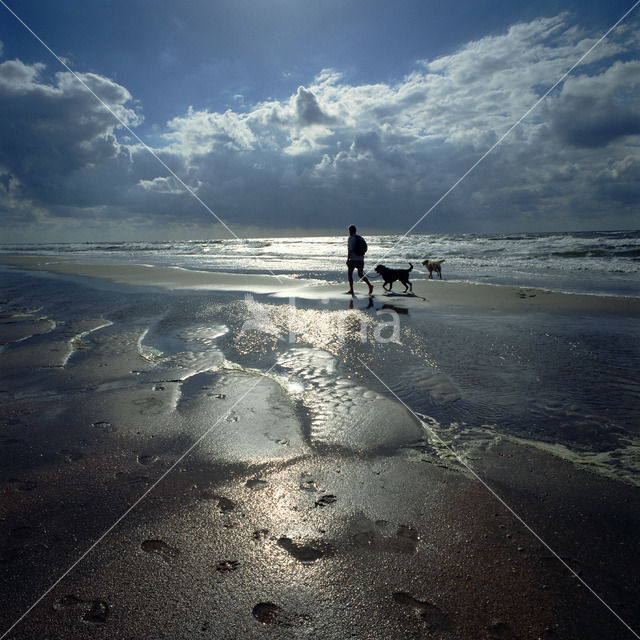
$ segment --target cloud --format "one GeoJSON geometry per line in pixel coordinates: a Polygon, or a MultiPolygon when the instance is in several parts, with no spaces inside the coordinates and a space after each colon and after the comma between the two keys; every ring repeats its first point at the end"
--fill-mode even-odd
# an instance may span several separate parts
{"type": "Polygon", "coordinates": [[[45,64],[38,63],[31,65],[26,65],[18,60],[6,61],[0,64],[0,84],[1,88],[9,93],[18,94],[22,92],[28,92],[34,85],[41,72],[45,67],[45,64]]]}
{"type": "Polygon", "coordinates": [[[302,86],[299,86],[295,100],[295,106],[298,124],[303,127],[314,125],[322,125],[331,123],[331,119],[323,111],[320,107],[317,98],[312,91],[306,89],[302,86]]]}
{"type": "MultiPolygon", "coordinates": [[[[86,181],[102,184],[106,176],[100,171],[107,166],[112,174],[115,166],[122,171],[129,160],[128,150],[117,142],[115,132],[117,125],[112,115],[69,73],[57,73],[51,82],[41,80],[44,64],[27,65],[17,60],[0,63],[0,118],[5,124],[0,131],[0,171],[16,185],[14,196],[34,200],[43,205],[70,204],[77,206],[88,206],[95,198],[87,188],[86,181]]],[[[124,106],[132,97],[125,88],[103,77],[93,74],[82,74],[82,79],[124,122],[134,127],[142,121],[134,109],[124,106]]]]}
{"type": "MultiPolygon", "coordinates": [[[[348,84],[338,70],[325,69],[290,96],[220,113],[194,108],[170,119],[156,138],[156,153],[206,202],[234,228],[263,227],[277,234],[277,228],[342,229],[347,221],[360,220],[360,226],[403,233],[500,138],[595,42],[594,37],[562,15],[514,25],[505,33],[470,42],[444,57],[420,61],[396,83],[348,84]]],[[[535,111],[431,214],[420,231],[444,229],[482,231],[585,227],[597,224],[595,210],[608,211],[608,226],[623,226],[633,219],[638,169],[634,154],[640,132],[640,60],[633,30],[623,29],[599,46],[584,65],[535,111]]],[[[110,114],[67,72],[44,80],[45,66],[12,60],[0,63],[0,118],[11,125],[0,129],[0,211],[7,229],[30,210],[52,225],[62,220],[112,221],[123,232],[127,225],[140,234],[158,222],[170,229],[211,225],[211,217],[144,148],[128,139],[110,114]]],[[[128,88],[97,74],[83,74],[83,78],[130,127],[143,121],[128,88]]]]}
{"type": "Polygon", "coordinates": [[[551,125],[555,133],[566,143],[577,147],[590,148],[602,148],[619,139],[629,136],[640,134],[640,61],[617,62],[601,74],[591,77],[582,75],[576,78],[567,79],[559,99],[549,109],[551,125]]]}

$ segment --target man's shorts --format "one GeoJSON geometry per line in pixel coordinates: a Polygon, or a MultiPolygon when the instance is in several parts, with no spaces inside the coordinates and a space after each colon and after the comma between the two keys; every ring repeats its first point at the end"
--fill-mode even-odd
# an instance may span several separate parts
{"type": "Polygon", "coordinates": [[[364,269],[364,259],[350,259],[347,261],[347,265],[349,268],[353,268],[357,269],[359,268],[364,269]]]}

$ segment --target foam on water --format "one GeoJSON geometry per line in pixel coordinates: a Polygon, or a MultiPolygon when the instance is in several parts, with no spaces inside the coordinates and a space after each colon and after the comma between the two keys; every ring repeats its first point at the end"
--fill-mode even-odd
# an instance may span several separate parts
{"type": "MultiPolygon", "coordinates": [[[[586,292],[640,296],[640,231],[599,231],[589,232],[498,234],[467,234],[391,235],[367,236],[369,247],[367,258],[368,265],[384,262],[390,266],[404,266],[409,260],[416,266],[415,279],[424,272],[419,263],[423,258],[445,258],[444,275],[447,279],[538,287],[573,292],[586,292]]],[[[277,238],[147,242],[34,244],[30,245],[0,244],[0,253],[48,255],[84,259],[106,263],[139,263],[241,273],[275,273],[308,279],[317,277],[331,281],[344,280],[346,243],[344,236],[277,238]]]]}
{"type": "Polygon", "coordinates": [[[2,350],[8,345],[15,344],[26,341],[36,336],[45,334],[55,330],[57,324],[55,320],[46,316],[36,315],[39,309],[10,309],[0,314],[0,350],[2,350]]]}
{"type": "Polygon", "coordinates": [[[111,326],[113,323],[110,321],[105,321],[97,324],[96,326],[84,331],[81,331],[72,337],[68,342],[69,350],[62,362],[62,367],[67,367],[76,354],[86,348],[86,338],[92,334],[104,328],[111,326]]]}
{"type": "Polygon", "coordinates": [[[503,439],[534,447],[568,461],[581,468],[597,473],[606,477],[640,487],[640,438],[632,436],[619,441],[617,445],[608,450],[600,451],[588,451],[572,448],[560,443],[552,443],[506,435],[503,439]]]}
{"type": "Polygon", "coordinates": [[[424,430],[425,448],[412,450],[405,454],[437,464],[445,463],[449,467],[462,471],[467,471],[474,468],[474,461],[482,455],[484,451],[503,441],[533,447],[562,459],[580,468],[611,479],[640,487],[640,438],[630,434],[617,439],[606,448],[595,450],[564,443],[535,439],[504,432],[502,425],[489,423],[475,424],[455,421],[448,423],[441,423],[429,416],[416,412],[424,430]]]}
{"type": "Polygon", "coordinates": [[[225,355],[216,345],[216,340],[226,334],[229,330],[226,325],[215,323],[211,325],[196,325],[177,330],[168,336],[166,332],[150,327],[145,328],[138,341],[138,354],[145,360],[154,364],[163,366],[170,370],[177,371],[180,378],[187,378],[197,373],[219,369],[225,365],[225,355]]]}
{"type": "Polygon", "coordinates": [[[165,355],[162,350],[145,343],[145,340],[149,332],[149,328],[146,328],[140,336],[137,344],[140,357],[152,363],[156,363],[158,364],[164,361],[165,355]]]}

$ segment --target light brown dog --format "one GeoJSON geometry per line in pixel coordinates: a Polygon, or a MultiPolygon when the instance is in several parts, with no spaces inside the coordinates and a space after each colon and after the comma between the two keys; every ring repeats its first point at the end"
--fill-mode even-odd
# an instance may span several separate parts
{"type": "Polygon", "coordinates": [[[440,279],[442,279],[441,269],[441,265],[446,259],[436,260],[432,260],[426,259],[421,263],[429,270],[429,279],[433,279],[433,272],[436,272],[440,279]]]}

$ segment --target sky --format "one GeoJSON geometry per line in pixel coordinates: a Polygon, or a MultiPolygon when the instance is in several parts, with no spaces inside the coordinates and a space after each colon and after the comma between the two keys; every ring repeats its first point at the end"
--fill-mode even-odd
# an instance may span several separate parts
{"type": "Polygon", "coordinates": [[[576,68],[570,70],[631,7],[636,0],[439,1],[425,0],[118,0],[108,3],[91,0],[0,0],[0,242],[114,241],[342,234],[351,222],[364,233],[499,233],[640,228],[640,4],[576,68]]]}

